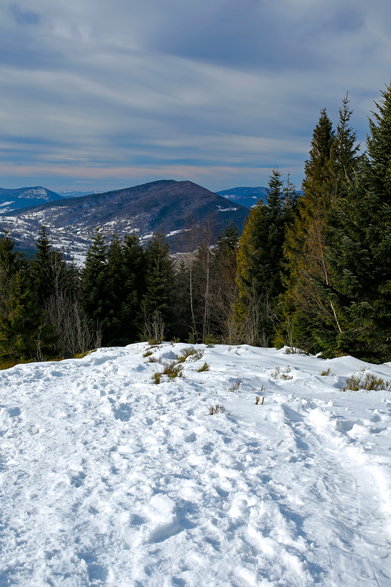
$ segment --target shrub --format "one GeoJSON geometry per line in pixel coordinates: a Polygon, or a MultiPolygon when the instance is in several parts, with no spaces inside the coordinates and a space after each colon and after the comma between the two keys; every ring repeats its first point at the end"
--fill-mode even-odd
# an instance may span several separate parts
{"type": "Polygon", "coordinates": [[[220,342],[219,338],[218,338],[212,334],[209,333],[204,336],[204,340],[203,341],[207,346],[208,347],[212,347],[216,344],[219,344],[220,342]]]}
{"type": "Polygon", "coordinates": [[[148,359],[148,362],[151,363],[160,363],[161,361],[160,359],[152,356],[151,355],[148,359]]]}
{"type": "Polygon", "coordinates": [[[155,372],[152,377],[152,380],[154,384],[160,384],[161,380],[162,373],[160,372],[155,372]]]}
{"type": "Polygon", "coordinates": [[[164,368],[162,372],[163,375],[167,375],[168,377],[172,379],[178,377],[182,377],[183,375],[183,371],[182,373],[183,368],[182,365],[178,364],[176,361],[172,361],[164,366],[164,368]]]}
{"type": "Polygon", "coordinates": [[[218,413],[222,413],[226,411],[225,410],[224,406],[220,404],[216,404],[209,407],[209,415],[214,415],[218,413]]]}
{"type": "Polygon", "coordinates": [[[391,390],[391,381],[387,381],[367,371],[360,374],[354,374],[346,379],[345,385],[342,388],[343,391],[351,390],[352,391],[364,390],[368,391],[373,390],[377,391],[382,390],[391,390]]]}
{"type": "Polygon", "coordinates": [[[0,362],[0,370],[5,370],[13,367],[20,364],[26,364],[34,362],[34,360],[33,359],[29,360],[18,361],[9,359],[11,360],[4,360],[0,362]]]}
{"type": "Polygon", "coordinates": [[[242,379],[235,379],[237,380],[233,381],[228,389],[229,392],[236,392],[239,388],[242,383],[242,379]]]}
{"type": "Polygon", "coordinates": [[[178,362],[182,363],[186,361],[189,358],[194,361],[199,360],[203,355],[203,351],[193,349],[195,348],[193,347],[188,347],[184,349],[183,349],[179,358],[178,357],[178,362]]]}
{"type": "Polygon", "coordinates": [[[78,353],[73,356],[74,359],[79,359],[83,358],[88,355],[94,353],[92,352],[96,352],[96,350],[89,350],[91,351],[86,351],[78,353]]]}
{"type": "Polygon", "coordinates": [[[320,372],[320,375],[323,376],[329,376],[333,374],[330,368],[326,369],[320,372]]]}
{"type": "Polygon", "coordinates": [[[204,362],[202,366],[197,369],[197,372],[204,372],[209,370],[209,366],[208,363],[204,362]]]}
{"type": "Polygon", "coordinates": [[[277,366],[271,374],[272,379],[277,379],[288,380],[293,379],[293,375],[290,375],[291,371],[290,365],[284,368],[277,366]]]}
{"type": "Polygon", "coordinates": [[[144,359],[145,358],[146,358],[152,355],[153,353],[153,351],[149,350],[147,351],[143,354],[144,359]]]}
{"type": "Polygon", "coordinates": [[[289,347],[289,346],[284,349],[284,354],[300,354],[309,355],[306,352],[296,347],[289,347]]]}

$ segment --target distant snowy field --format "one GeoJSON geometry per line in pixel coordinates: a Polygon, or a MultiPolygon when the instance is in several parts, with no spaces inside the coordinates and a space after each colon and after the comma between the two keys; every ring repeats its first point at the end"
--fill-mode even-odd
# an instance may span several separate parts
{"type": "Polygon", "coordinates": [[[123,348],[104,348],[82,359],[17,366],[0,374],[0,585],[49,586],[268,586],[391,586],[391,391],[341,391],[346,377],[365,368],[391,381],[391,364],[374,366],[349,357],[327,360],[270,349],[195,345],[203,356],[189,356],[183,364],[183,377],[154,384],[151,377],[190,345],[167,343],[146,353],[149,345],[140,343],[123,348]],[[223,405],[226,410],[210,416],[210,406],[223,405]],[[210,370],[196,372],[206,361],[210,370]],[[264,397],[264,404],[256,405],[256,396],[264,397]]]}

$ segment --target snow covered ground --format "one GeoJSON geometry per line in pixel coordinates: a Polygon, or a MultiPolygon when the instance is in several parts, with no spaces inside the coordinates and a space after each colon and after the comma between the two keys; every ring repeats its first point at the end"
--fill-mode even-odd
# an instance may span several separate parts
{"type": "Polygon", "coordinates": [[[171,379],[164,375],[158,385],[151,379],[190,345],[168,343],[154,349],[140,343],[123,348],[104,348],[82,359],[17,366],[0,374],[0,585],[51,586],[288,586],[391,586],[391,458],[390,425],[391,391],[341,391],[347,376],[364,368],[391,381],[391,364],[375,366],[347,357],[331,360],[250,347],[196,346],[199,355],[190,355],[183,364],[183,377],[171,379]],[[224,406],[225,410],[210,416],[215,406],[224,406]],[[197,371],[206,361],[210,370],[197,371]]]}

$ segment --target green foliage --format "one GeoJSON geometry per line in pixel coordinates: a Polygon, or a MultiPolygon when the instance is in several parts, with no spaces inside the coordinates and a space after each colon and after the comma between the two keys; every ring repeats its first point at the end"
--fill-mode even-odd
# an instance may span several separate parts
{"type": "Polygon", "coordinates": [[[329,293],[335,301],[340,317],[341,330],[336,337],[333,347],[335,353],[349,353],[365,360],[380,362],[391,360],[391,159],[391,84],[384,92],[370,123],[370,135],[367,141],[367,157],[362,159],[354,180],[349,186],[345,198],[341,199],[331,215],[328,233],[330,244],[327,257],[332,279],[332,288],[329,293]]]}
{"type": "Polygon", "coordinates": [[[99,230],[97,229],[92,240],[92,242],[87,252],[86,259],[82,274],[81,285],[81,296],[83,308],[89,317],[97,324],[102,324],[106,314],[105,292],[106,282],[107,248],[105,244],[103,236],[99,230]]]}
{"type": "Polygon", "coordinates": [[[163,370],[153,374],[152,379],[153,383],[159,384],[163,375],[164,375],[170,379],[174,379],[178,377],[183,377],[183,366],[174,360],[174,361],[164,365],[163,370]]]}
{"type": "Polygon", "coordinates": [[[285,188],[279,171],[274,170],[269,182],[267,206],[260,201],[252,208],[239,243],[237,259],[237,274],[236,279],[238,291],[234,311],[239,342],[246,342],[250,344],[269,346],[273,339],[276,322],[276,302],[282,290],[281,278],[283,245],[287,224],[291,221],[292,211],[296,204],[293,187],[289,180],[285,188]]]}
{"type": "Polygon", "coordinates": [[[275,342],[279,347],[286,344],[302,348],[308,352],[323,352],[325,356],[333,354],[334,342],[341,329],[339,309],[333,294],[333,280],[328,260],[329,243],[328,230],[334,209],[345,196],[358,164],[357,149],[354,132],[349,127],[351,112],[348,107],[349,102],[346,96],[341,107],[337,133],[335,133],[325,110],[321,111],[318,123],[314,130],[311,146],[310,157],[305,166],[305,178],[303,182],[304,195],[298,203],[294,221],[288,229],[284,246],[284,280],[285,291],[279,300],[279,315],[281,319],[275,342]]]}
{"type": "Polygon", "coordinates": [[[161,372],[155,372],[152,377],[152,380],[154,384],[160,384],[161,380],[162,374],[161,372]]]}
{"type": "Polygon", "coordinates": [[[159,234],[153,237],[148,243],[145,255],[145,290],[142,300],[142,307],[144,318],[144,337],[148,338],[152,338],[159,342],[163,339],[164,333],[170,333],[173,319],[173,309],[172,307],[174,275],[173,262],[169,254],[169,247],[164,241],[163,235],[159,234]]]}
{"type": "Polygon", "coordinates": [[[88,250],[84,269],[82,273],[81,290],[83,308],[91,320],[102,329],[103,345],[123,345],[137,340],[141,324],[141,298],[145,289],[144,280],[145,264],[143,251],[137,237],[129,234],[123,241],[114,236],[107,246],[102,235],[98,229],[95,234],[91,245],[88,250]]]}
{"type": "Polygon", "coordinates": [[[183,349],[179,358],[178,357],[178,362],[184,362],[188,359],[192,360],[193,361],[199,360],[203,355],[203,351],[194,349],[194,347],[188,347],[184,349],[183,349]]]}
{"type": "Polygon", "coordinates": [[[179,365],[175,360],[165,365],[163,369],[162,374],[167,376],[169,379],[173,379],[177,377],[182,377],[183,375],[183,367],[180,363],[179,365]]]}
{"type": "Polygon", "coordinates": [[[203,365],[198,368],[197,371],[198,372],[200,373],[201,372],[209,371],[209,364],[206,362],[204,362],[203,365]]]}

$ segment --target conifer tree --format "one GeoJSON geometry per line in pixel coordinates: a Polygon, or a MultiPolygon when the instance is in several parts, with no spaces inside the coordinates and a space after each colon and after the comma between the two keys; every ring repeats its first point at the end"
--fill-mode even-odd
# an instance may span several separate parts
{"type": "Polygon", "coordinates": [[[37,251],[34,257],[33,268],[34,279],[38,297],[41,304],[44,304],[53,292],[54,286],[54,281],[51,262],[51,256],[53,252],[49,239],[46,227],[42,224],[36,244],[37,251]]]}
{"type": "Polygon", "coordinates": [[[322,255],[321,240],[321,220],[327,207],[326,201],[330,193],[330,158],[334,135],[331,122],[325,110],[322,109],[318,123],[314,130],[311,145],[310,156],[305,165],[305,179],[302,186],[304,194],[298,203],[294,220],[287,230],[284,251],[285,264],[284,269],[284,292],[279,302],[279,312],[281,320],[275,341],[277,345],[286,344],[312,350],[312,333],[314,317],[309,315],[313,304],[313,284],[310,278],[311,274],[319,273],[319,259],[322,255]]]}
{"type": "Polygon", "coordinates": [[[142,322],[141,302],[145,289],[145,255],[140,243],[139,238],[135,235],[127,235],[124,240],[123,245],[124,288],[125,294],[122,306],[122,310],[123,320],[126,324],[127,337],[129,342],[134,342],[138,339],[142,322]]]}
{"type": "Polygon", "coordinates": [[[107,248],[102,234],[99,229],[96,229],[92,242],[87,252],[86,259],[81,278],[81,299],[83,308],[89,318],[97,325],[101,326],[106,315],[105,290],[106,282],[107,248]]]}
{"type": "Polygon", "coordinates": [[[261,200],[252,208],[239,243],[237,262],[237,279],[238,295],[234,310],[239,339],[247,343],[265,346],[270,346],[273,337],[276,321],[275,306],[282,287],[281,280],[281,272],[282,252],[286,223],[289,216],[288,211],[292,204],[285,196],[292,196],[291,191],[284,192],[284,186],[279,170],[274,170],[269,182],[267,204],[263,204],[261,200]]]}
{"type": "Polygon", "coordinates": [[[144,278],[143,251],[136,236],[128,235],[122,243],[117,237],[113,238],[108,248],[106,268],[105,287],[105,298],[106,314],[102,322],[104,344],[111,345],[123,345],[136,340],[140,323],[140,304],[144,278]]]}
{"type": "Polygon", "coordinates": [[[124,272],[124,261],[122,247],[121,243],[118,237],[114,236],[107,248],[107,253],[106,262],[104,268],[104,284],[102,294],[105,311],[104,316],[101,317],[103,344],[109,346],[117,345],[122,337],[124,327],[122,313],[122,305],[125,295],[124,272]]]}
{"type": "Polygon", "coordinates": [[[44,357],[47,349],[42,336],[42,313],[39,306],[33,281],[30,276],[31,272],[28,263],[21,254],[14,250],[14,243],[7,235],[0,239],[0,359],[14,362],[32,359],[38,360],[44,357]]]}
{"type": "Polygon", "coordinates": [[[234,342],[234,331],[232,331],[232,309],[236,296],[236,286],[235,282],[237,263],[237,254],[239,239],[238,230],[231,222],[219,237],[213,250],[211,269],[211,285],[210,285],[212,305],[211,312],[211,333],[220,340],[230,343],[234,342]]]}
{"type": "Polygon", "coordinates": [[[299,201],[294,221],[288,230],[284,248],[285,262],[284,284],[286,289],[280,301],[279,307],[282,317],[276,340],[277,344],[288,344],[301,347],[310,352],[328,351],[341,327],[335,301],[329,292],[332,285],[327,259],[328,244],[327,235],[329,219],[332,211],[344,194],[357,166],[357,146],[355,136],[349,125],[351,113],[347,96],[343,101],[336,135],[325,110],[322,110],[318,123],[314,130],[311,146],[310,157],[305,166],[306,175],[303,184],[304,195],[299,201]]]}
{"type": "Polygon", "coordinates": [[[367,157],[362,159],[354,181],[349,187],[346,196],[339,201],[331,217],[329,228],[330,245],[328,255],[333,287],[330,292],[338,306],[340,316],[341,330],[336,337],[334,350],[336,353],[347,352],[364,359],[375,361],[391,361],[391,160],[391,83],[386,89],[382,94],[382,99],[376,103],[376,109],[370,122],[370,133],[367,140],[367,157]]]}
{"type": "Polygon", "coordinates": [[[145,253],[145,291],[142,301],[142,308],[144,319],[144,330],[143,335],[149,339],[160,340],[166,335],[171,335],[172,317],[172,290],[174,279],[173,263],[169,255],[169,246],[164,242],[164,238],[162,234],[156,234],[148,243],[145,253]]]}

